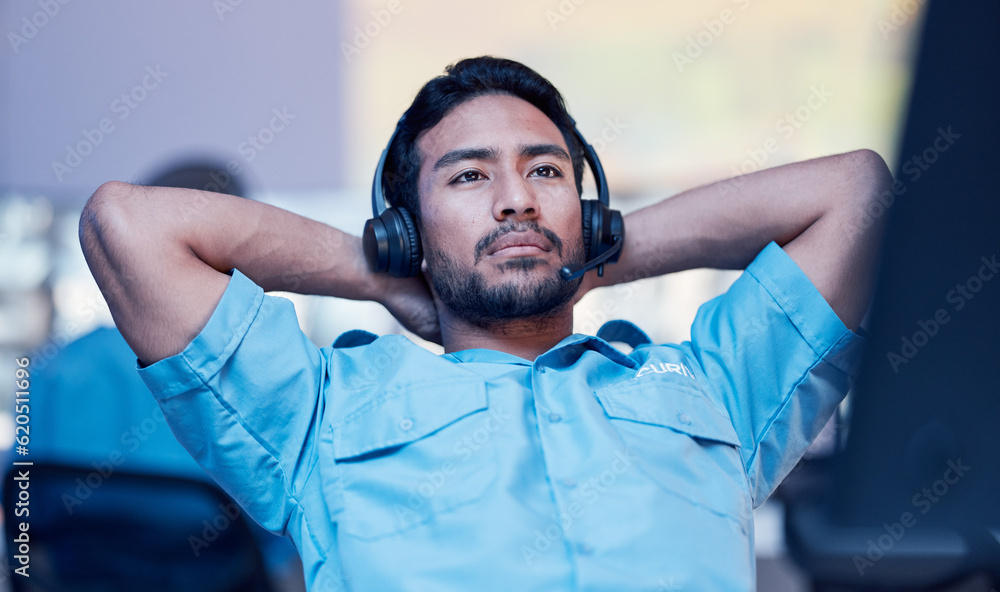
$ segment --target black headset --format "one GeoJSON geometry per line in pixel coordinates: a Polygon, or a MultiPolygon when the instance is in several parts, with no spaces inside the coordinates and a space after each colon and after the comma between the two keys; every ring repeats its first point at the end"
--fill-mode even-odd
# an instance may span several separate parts
{"type": "MultiPolygon", "coordinates": [[[[384,167],[390,148],[398,133],[404,116],[397,125],[379,160],[372,186],[372,201],[373,217],[366,222],[362,237],[364,254],[372,272],[386,272],[395,277],[409,277],[418,274],[423,255],[418,229],[412,214],[407,208],[400,206],[390,207],[386,202],[384,194],[384,167]]],[[[604,172],[595,150],[585,140],[576,127],[575,121],[570,117],[573,133],[584,148],[586,160],[594,176],[598,190],[598,200],[581,199],[583,237],[586,263],[565,266],[560,269],[560,277],[567,281],[579,278],[590,269],[597,267],[599,276],[603,276],[604,263],[616,263],[620,256],[625,234],[623,219],[620,212],[609,208],[609,190],[604,172]]]]}

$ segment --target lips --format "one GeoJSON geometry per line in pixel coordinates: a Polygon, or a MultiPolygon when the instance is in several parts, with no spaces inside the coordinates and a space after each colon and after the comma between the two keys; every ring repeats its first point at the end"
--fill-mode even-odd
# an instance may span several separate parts
{"type": "Polygon", "coordinates": [[[524,256],[536,254],[538,251],[549,252],[553,249],[552,243],[538,233],[532,232],[509,232],[491,244],[486,252],[486,256],[524,256]]]}

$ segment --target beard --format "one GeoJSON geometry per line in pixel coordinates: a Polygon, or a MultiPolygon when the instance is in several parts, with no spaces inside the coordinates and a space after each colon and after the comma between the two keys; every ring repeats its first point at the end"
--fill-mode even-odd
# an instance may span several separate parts
{"type": "MultiPolygon", "coordinates": [[[[534,257],[515,257],[502,262],[498,267],[506,279],[489,286],[483,273],[474,269],[463,269],[452,257],[429,246],[427,256],[432,284],[441,302],[459,318],[481,329],[495,329],[512,321],[523,320],[543,321],[556,317],[572,300],[582,282],[582,278],[570,281],[561,279],[555,269],[548,277],[532,279],[529,271],[545,263],[541,259],[534,257]]],[[[500,227],[477,244],[475,258],[477,263],[487,247],[508,232],[532,230],[545,236],[561,256],[563,243],[552,231],[542,228],[535,220],[518,226],[512,225],[500,227]]],[[[584,257],[582,240],[572,251],[564,264],[581,263],[584,257]]]]}

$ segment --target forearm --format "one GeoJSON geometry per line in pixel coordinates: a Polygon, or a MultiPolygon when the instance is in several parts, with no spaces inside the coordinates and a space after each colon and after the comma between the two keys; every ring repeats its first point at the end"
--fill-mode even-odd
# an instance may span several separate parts
{"type": "Polygon", "coordinates": [[[878,155],[866,150],[777,167],[691,189],[626,217],[626,242],[619,264],[607,267],[606,276],[598,285],[606,285],[693,268],[743,269],[769,241],[775,241],[791,255],[850,327],[864,312],[874,275],[883,220],[866,217],[866,208],[891,182],[891,176],[878,155]]]}
{"type": "Polygon", "coordinates": [[[101,187],[88,202],[81,218],[81,241],[87,261],[125,338],[145,363],[179,352],[206,323],[228,282],[226,272],[235,267],[265,289],[375,300],[380,285],[365,268],[359,240],[321,223],[261,203],[232,196],[182,189],[136,186],[114,182],[101,187]]]}

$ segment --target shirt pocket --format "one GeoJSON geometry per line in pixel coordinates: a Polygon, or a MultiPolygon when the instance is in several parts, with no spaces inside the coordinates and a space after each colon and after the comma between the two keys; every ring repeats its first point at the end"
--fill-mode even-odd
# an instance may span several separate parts
{"type": "Polygon", "coordinates": [[[709,401],[696,385],[668,377],[651,377],[650,380],[613,385],[596,391],[596,396],[611,424],[631,454],[638,457],[638,465],[647,476],[670,495],[719,515],[736,520],[745,533],[749,527],[750,501],[746,475],[740,451],[740,442],[727,413],[709,401]]]}
{"type": "Polygon", "coordinates": [[[413,529],[432,522],[441,516],[478,500],[492,487],[498,476],[498,455],[488,436],[494,431],[496,420],[490,412],[484,382],[479,378],[442,383],[393,387],[335,423],[332,440],[342,512],[336,518],[340,531],[362,539],[376,539],[413,529]]]}

